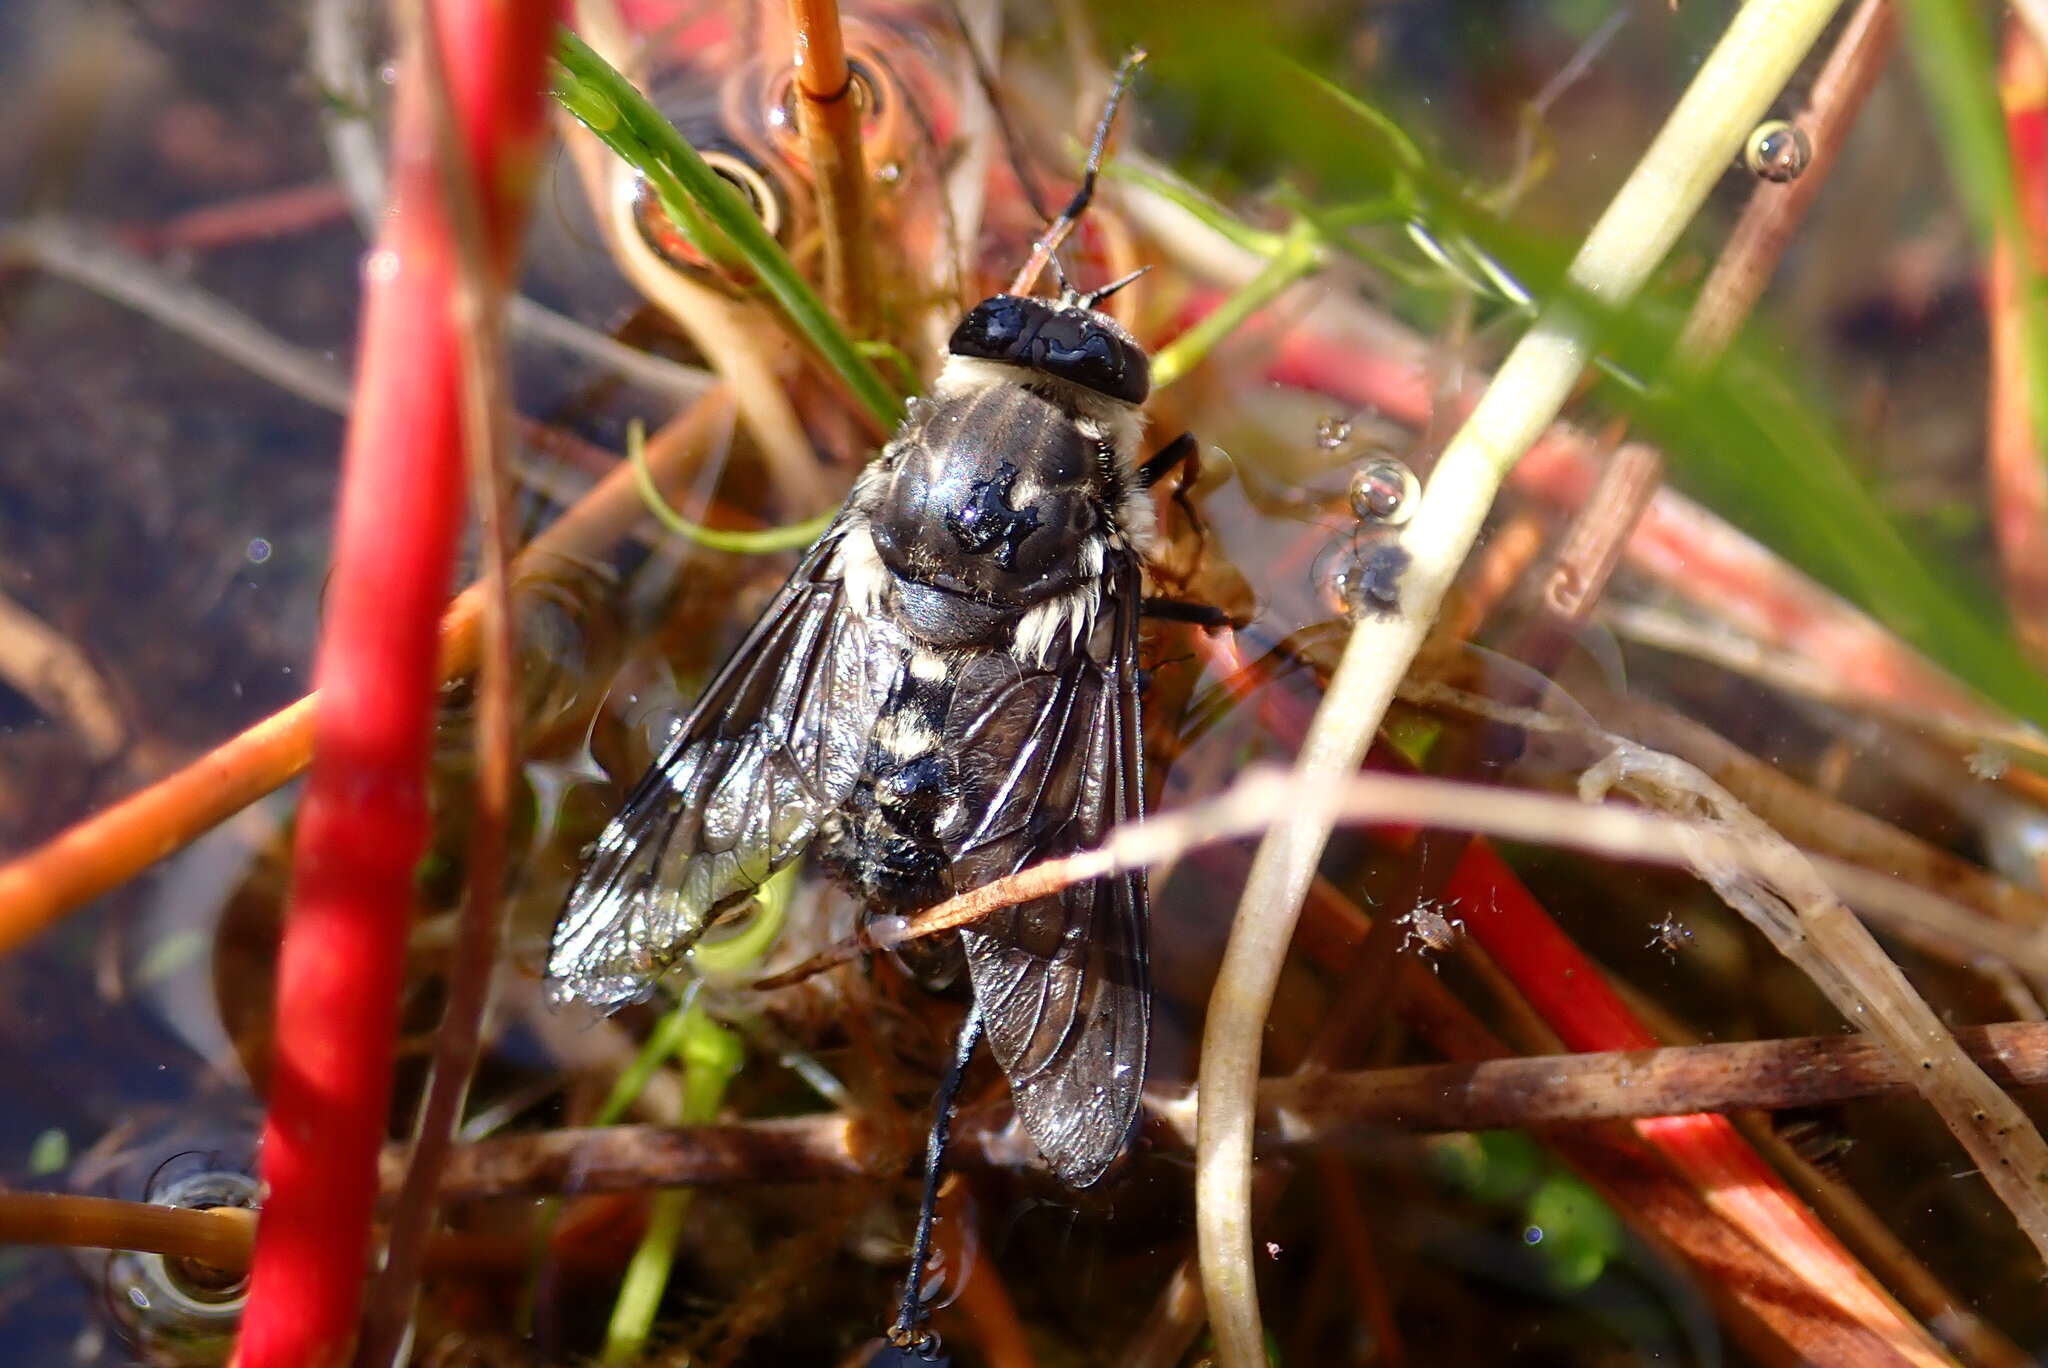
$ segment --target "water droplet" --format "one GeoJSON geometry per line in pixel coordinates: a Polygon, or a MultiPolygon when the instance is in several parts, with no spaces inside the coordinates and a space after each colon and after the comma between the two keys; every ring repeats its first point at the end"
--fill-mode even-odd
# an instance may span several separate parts
{"type": "Polygon", "coordinates": [[[1804,172],[1812,157],[1811,143],[1804,132],[1788,122],[1777,120],[1759,125],[1750,135],[1744,147],[1744,163],[1754,173],[1766,180],[1778,183],[1790,182],[1804,172]]]}
{"type": "Polygon", "coordinates": [[[1400,526],[1411,520],[1420,491],[1420,484],[1413,472],[1403,463],[1390,457],[1376,457],[1362,465],[1353,475],[1348,492],[1351,509],[1358,519],[1384,526],[1400,526]]]}
{"type": "Polygon", "coordinates": [[[887,948],[902,942],[909,927],[909,919],[899,915],[880,915],[872,918],[867,924],[866,933],[869,940],[878,947],[887,948]]]}
{"type": "Polygon", "coordinates": [[[250,539],[245,550],[245,557],[249,563],[259,565],[269,561],[273,552],[272,545],[264,538],[258,537],[250,539]]]}
{"type": "Polygon", "coordinates": [[[1330,451],[1339,448],[1351,435],[1352,425],[1347,419],[1336,416],[1326,416],[1318,421],[1315,440],[1318,447],[1323,450],[1330,451]]]}
{"type": "Polygon", "coordinates": [[[1533,1246],[1539,1244],[1544,1237],[1544,1230],[1539,1226],[1531,1225],[1523,1230],[1523,1238],[1526,1245],[1533,1246]]]}

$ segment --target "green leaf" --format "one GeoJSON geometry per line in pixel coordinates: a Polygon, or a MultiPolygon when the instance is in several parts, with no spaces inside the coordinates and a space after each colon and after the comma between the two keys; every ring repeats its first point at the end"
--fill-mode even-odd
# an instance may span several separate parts
{"type": "Polygon", "coordinates": [[[1611,1207],[1587,1185],[1568,1174],[1554,1173],[1544,1178],[1525,1207],[1525,1241],[1534,1248],[1561,1291],[1578,1292],[1596,1282],[1608,1265],[1623,1249],[1623,1227],[1611,1207]]]}
{"type": "Polygon", "coordinates": [[[576,35],[564,29],[557,44],[553,88],[556,99],[617,154],[648,178],[666,209],[692,242],[714,259],[736,259],[752,271],[794,329],[839,376],[881,427],[892,430],[904,417],[900,401],[833,318],[733,186],[711,168],[637,88],[576,35]]]}
{"type": "Polygon", "coordinates": [[[26,1167],[31,1176],[40,1177],[55,1173],[65,1168],[70,1163],[70,1148],[67,1134],[62,1128],[53,1127],[40,1132],[32,1143],[26,1167]]]}

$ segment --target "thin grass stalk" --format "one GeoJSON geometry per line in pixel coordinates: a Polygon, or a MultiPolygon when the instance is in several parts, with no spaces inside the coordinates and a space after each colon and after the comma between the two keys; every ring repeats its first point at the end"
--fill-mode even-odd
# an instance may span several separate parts
{"type": "MultiPolygon", "coordinates": [[[[645,1233],[630,1261],[609,1321],[601,1361],[606,1364],[627,1364],[642,1358],[672,1269],[675,1252],[695,1194],[686,1190],[657,1192],[653,1200],[645,1233]]],[[[684,1070],[684,1096],[679,1122],[684,1129],[710,1123],[716,1118],[727,1088],[744,1063],[744,1049],[738,1035],[715,1021],[702,1007],[700,998],[694,997],[674,1009],[674,1051],[684,1070]]]]}
{"type": "MultiPolygon", "coordinates": [[[[1403,543],[1412,558],[1397,615],[1357,626],[1298,758],[1302,775],[1312,783],[1355,771],[1507,472],[1555,417],[1592,355],[1589,324],[1568,298],[1548,308],[1514,350],[1439,462],[1403,543]]],[[[1249,1368],[1263,1362],[1263,1336],[1253,1273],[1253,1236],[1249,1221],[1254,1111],[1263,1025],[1300,909],[1330,828],[1319,816],[1278,827],[1260,844],[1210,1002],[1199,1077],[1206,1106],[1197,1156],[1197,1224],[1205,1295],[1224,1368],[1249,1368]]],[[[1653,143],[1585,241],[1569,272],[1569,284],[1609,310],[1624,307],[1669,248],[1835,10],[1835,0],[1750,0],[1736,15],[1653,143]]]]}
{"type": "Polygon", "coordinates": [[[826,298],[834,313],[856,337],[872,333],[875,316],[875,265],[868,207],[868,177],[861,134],[862,94],[847,60],[837,0],[789,0],[795,44],[794,65],[799,121],[817,195],[823,231],[826,298]]]}
{"type": "MultiPolygon", "coordinates": [[[[454,312],[455,254],[418,44],[404,52],[393,128],[392,211],[368,269],[357,403],[349,430],[332,581],[315,677],[334,706],[321,712],[312,772],[299,816],[286,930],[277,975],[276,1061],[262,1153],[267,1196],[236,1359],[241,1368],[329,1368],[346,1360],[357,1334],[377,1167],[389,1106],[404,939],[413,914],[415,868],[429,835],[425,783],[440,667],[440,626],[454,564],[463,502],[459,328],[454,312]]],[[[549,4],[440,0],[431,19],[446,37],[463,144],[482,175],[494,256],[505,262],[516,243],[541,120],[542,63],[554,14],[549,4]]]]}
{"type": "MultiPolygon", "coordinates": [[[[460,357],[462,447],[480,530],[479,661],[473,744],[476,761],[465,895],[426,1095],[419,1109],[411,1168],[393,1210],[383,1266],[373,1282],[357,1368],[382,1368],[399,1363],[406,1347],[442,1170],[459,1124],[480,1051],[482,1028],[501,940],[502,890],[517,751],[508,494],[503,466],[510,406],[502,355],[507,279],[486,227],[484,189],[461,141],[445,52],[422,0],[400,0],[397,15],[408,42],[421,54],[442,190],[456,246],[454,308],[460,357]]],[[[537,158],[538,146],[526,146],[509,154],[537,158]]]]}
{"type": "Polygon", "coordinates": [[[1258,311],[1271,303],[1291,286],[1313,274],[1322,264],[1324,256],[1319,234],[1308,220],[1299,220],[1278,239],[1264,267],[1153,357],[1151,375],[1155,390],[1170,386],[1193,370],[1207,354],[1258,311]]]}

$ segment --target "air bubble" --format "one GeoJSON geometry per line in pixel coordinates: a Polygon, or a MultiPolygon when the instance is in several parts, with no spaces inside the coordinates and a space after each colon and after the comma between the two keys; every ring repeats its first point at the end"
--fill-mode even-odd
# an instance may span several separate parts
{"type": "Polygon", "coordinates": [[[1391,527],[1403,525],[1411,519],[1420,491],[1420,484],[1413,472],[1403,463],[1390,457],[1377,457],[1365,463],[1352,476],[1348,492],[1351,509],[1360,521],[1391,527]]]}
{"type": "Polygon", "coordinates": [[[1754,173],[1764,179],[1776,183],[1790,182],[1804,172],[1812,157],[1811,143],[1806,134],[1790,123],[1780,120],[1760,124],[1750,135],[1744,147],[1744,164],[1754,173]]]}

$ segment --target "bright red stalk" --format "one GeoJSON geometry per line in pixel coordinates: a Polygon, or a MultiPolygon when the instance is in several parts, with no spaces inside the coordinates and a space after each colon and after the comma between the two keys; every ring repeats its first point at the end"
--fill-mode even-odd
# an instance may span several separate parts
{"type": "MultiPolygon", "coordinates": [[[[387,1125],[403,945],[413,909],[414,872],[429,835],[424,783],[436,696],[439,625],[449,594],[466,487],[460,426],[462,341],[455,324],[456,248],[417,54],[404,62],[394,119],[389,218],[365,269],[366,292],[356,403],[348,433],[332,576],[315,678],[323,696],[310,779],[299,811],[289,916],[278,970],[276,1052],[262,1162],[267,1186],[237,1362],[241,1368],[331,1368],[345,1361],[356,1333],[377,1183],[376,1161],[387,1125]]],[[[514,252],[542,124],[543,63],[553,33],[555,6],[542,0],[435,0],[432,10],[446,58],[451,101],[477,181],[493,253],[502,272],[514,252]]]]}

